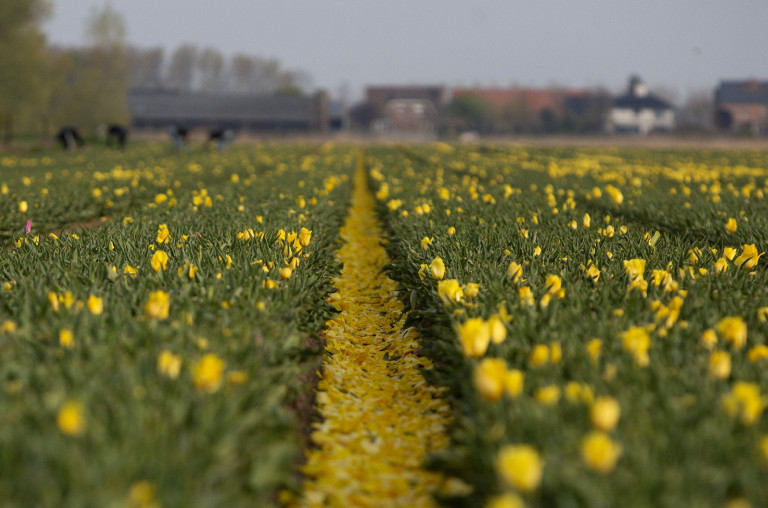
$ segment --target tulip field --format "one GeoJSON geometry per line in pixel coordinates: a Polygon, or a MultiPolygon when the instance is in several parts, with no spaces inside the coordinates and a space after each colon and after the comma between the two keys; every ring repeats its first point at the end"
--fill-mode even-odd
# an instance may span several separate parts
{"type": "Polygon", "coordinates": [[[647,506],[718,506],[737,501],[763,507],[768,503],[768,420],[762,414],[768,399],[768,349],[767,345],[768,279],[761,253],[768,249],[768,153],[525,149],[508,148],[462,149],[440,146],[369,150],[372,183],[386,227],[391,273],[424,340],[424,354],[433,359],[436,368],[426,374],[431,382],[449,387],[454,418],[449,447],[432,459],[430,466],[464,482],[463,496],[441,499],[453,506],[647,506]]]}
{"type": "Polygon", "coordinates": [[[333,255],[349,194],[349,169],[353,166],[355,151],[317,147],[267,148],[227,152],[170,152],[166,147],[146,145],[122,153],[96,152],[38,158],[2,158],[2,233],[9,239],[0,259],[0,457],[0,498],[5,506],[265,506],[275,501],[278,490],[299,485],[293,473],[302,450],[302,431],[291,407],[310,388],[297,382],[307,370],[317,369],[319,349],[309,341],[336,311],[325,301],[339,267],[333,255]],[[110,217],[96,228],[66,230],[69,223],[95,217],[110,217]]]}
{"type": "Polygon", "coordinates": [[[223,153],[195,148],[179,151],[154,143],[135,143],[123,153],[92,147],[79,152],[0,153],[0,502],[3,506],[126,507],[193,506],[548,506],[767,506],[768,502],[768,270],[768,151],[529,147],[443,144],[350,146],[327,144],[235,145],[223,153]]]}

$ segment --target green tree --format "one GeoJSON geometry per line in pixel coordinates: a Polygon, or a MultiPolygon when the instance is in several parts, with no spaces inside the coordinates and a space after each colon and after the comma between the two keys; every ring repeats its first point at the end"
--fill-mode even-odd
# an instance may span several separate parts
{"type": "Polygon", "coordinates": [[[40,24],[49,12],[49,3],[45,0],[1,0],[0,5],[0,130],[4,142],[8,142],[12,139],[15,127],[25,128],[31,125],[40,109],[45,93],[45,39],[40,29],[40,24]]]}
{"type": "Polygon", "coordinates": [[[92,10],[86,24],[86,48],[51,50],[49,64],[54,75],[50,81],[52,89],[49,101],[52,121],[59,126],[72,125],[91,130],[101,123],[126,123],[129,118],[127,103],[128,75],[127,68],[127,52],[125,46],[125,26],[122,16],[108,4],[102,9],[92,10]]]}
{"type": "Polygon", "coordinates": [[[487,133],[493,131],[496,120],[496,115],[493,106],[487,101],[475,94],[467,93],[454,98],[447,108],[447,116],[454,122],[458,128],[462,128],[466,130],[474,130],[481,133],[487,133]]]}
{"type": "Polygon", "coordinates": [[[520,133],[533,130],[535,122],[535,114],[530,109],[524,97],[519,97],[511,101],[504,106],[501,113],[503,128],[506,131],[513,133],[520,133]]]}

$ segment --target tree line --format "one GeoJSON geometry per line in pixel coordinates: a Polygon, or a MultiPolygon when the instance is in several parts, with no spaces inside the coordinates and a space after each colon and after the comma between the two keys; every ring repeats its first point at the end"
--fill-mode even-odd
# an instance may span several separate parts
{"type": "Polygon", "coordinates": [[[128,79],[131,87],[150,88],[169,88],[181,91],[195,91],[225,93],[256,94],[302,94],[311,88],[311,79],[307,72],[283,69],[278,60],[240,53],[228,58],[217,49],[212,47],[201,47],[191,44],[183,44],[174,50],[168,59],[162,47],[146,49],[129,47],[126,54],[129,72],[128,79]]]}
{"type": "Polygon", "coordinates": [[[610,109],[612,101],[611,95],[605,88],[596,88],[583,97],[571,98],[567,100],[562,112],[558,114],[550,109],[534,110],[523,100],[512,101],[501,108],[495,107],[482,97],[469,93],[454,98],[447,106],[446,113],[449,128],[463,130],[473,130],[481,134],[536,134],[560,132],[581,134],[598,133],[602,131],[605,117],[610,109]]]}
{"type": "Polygon", "coordinates": [[[5,144],[20,133],[33,134],[47,139],[62,126],[75,125],[89,132],[102,124],[128,124],[130,119],[126,101],[129,89],[133,87],[219,93],[284,94],[304,94],[311,86],[311,78],[306,72],[284,69],[278,60],[245,54],[228,57],[215,48],[184,44],[178,47],[167,57],[164,48],[145,48],[129,47],[126,43],[126,30],[123,17],[109,5],[92,11],[86,21],[84,46],[78,47],[62,47],[47,44],[40,25],[52,14],[49,0],[1,0],[0,5],[0,136],[5,144]]]}

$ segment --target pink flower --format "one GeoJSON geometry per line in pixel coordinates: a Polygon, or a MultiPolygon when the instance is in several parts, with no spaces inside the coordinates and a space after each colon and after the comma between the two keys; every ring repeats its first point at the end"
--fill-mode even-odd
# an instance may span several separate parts
{"type": "Polygon", "coordinates": [[[24,229],[25,234],[31,233],[32,226],[32,222],[31,220],[27,220],[24,229]]]}

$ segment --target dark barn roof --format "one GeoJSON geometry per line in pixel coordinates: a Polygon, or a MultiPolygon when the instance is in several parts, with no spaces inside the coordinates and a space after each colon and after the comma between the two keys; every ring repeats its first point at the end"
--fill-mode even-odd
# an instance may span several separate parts
{"type": "Polygon", "coordinates": [[[716,92],[716,102],[721,104],[726,103],[757,104],[768,104],[768,81],[746,80],[744,81],[722,81],[716,92]]]}
{"type": "Polygon", "coordinates": [[[181,125],[191,128],[230,128],[238,130],[309,130],[317,126],[314,98],[301,96],[216,94],[196,92],[184,92],[161,90],[138,90],[129,92],[128,103],[133,126],[137,128],[164,128],[170,125],[181,125]]]}

